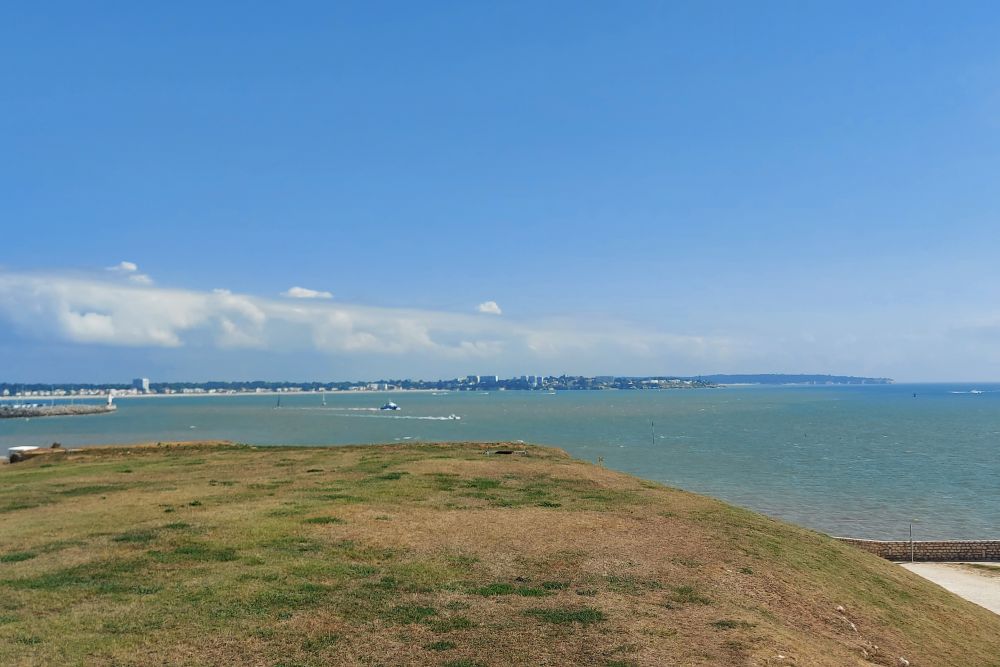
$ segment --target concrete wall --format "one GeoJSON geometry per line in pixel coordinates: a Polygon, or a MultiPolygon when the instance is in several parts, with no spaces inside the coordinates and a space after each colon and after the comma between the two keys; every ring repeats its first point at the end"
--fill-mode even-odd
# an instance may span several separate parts
{"type": "MultiPolygon", "coordinates": [[[[917,561],[1000,561],[1000,540],[963,541],[956,540],[952,541],[912,541],[912,560],[917,561]]],[[[911,541],[884,541],[847,538],[835,538],[840,541],[860,548],[887,559],[895,561],[911,561],[911,541]]]]}

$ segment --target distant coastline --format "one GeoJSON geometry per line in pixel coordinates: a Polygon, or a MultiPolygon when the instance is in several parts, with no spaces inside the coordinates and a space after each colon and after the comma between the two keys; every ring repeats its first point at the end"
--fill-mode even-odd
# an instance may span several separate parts
{"type": "Polygon", "coordinates": [[[894,384],[894,380],[890,378],[880,378],[856,376],[795,374],[715,374],[715,375],[698,376],[708,382],[721,385],[758,385],[762,384],[771,385],[881,385],[894,384]]]}
{"type": "Polygon", "coordinates": [[[465,377],[438,380],[388,379],[353,381],[302,382],[270,381],[151,382],[148,378],[138,378],[127,384],[58,383],[54,384],[28,383],[0,383],[0,399],[104,397],[113,392],[118,399],[130,396],[223,394],[256,395],[299,393],[395,391],[509,391],[698,389],[718,386],[714,383],[698,378],[671,376],[559,376],[527,375],[505,378],[495,375],[470,375],[465,377]]]}
{"type": "Polygon", "coordinates": [[[461,378],[433,380],[393,379],[318,382],[263,381],[150,382],[147,378],[139,378],[130,383],[22,383],[0,382],[0,401],[30,398],[102,398],[113,392],[116,398],[173,395],[277,395],[297,393],[415,391],[564,391],[695,389],[714,388],[724,385],[885,385],[894,383],[893,379],[855,376],[804,374],[714,374],[694,376],[567,376],[522,375],[503,379],[496,375],[471,375],[461,378]]]}

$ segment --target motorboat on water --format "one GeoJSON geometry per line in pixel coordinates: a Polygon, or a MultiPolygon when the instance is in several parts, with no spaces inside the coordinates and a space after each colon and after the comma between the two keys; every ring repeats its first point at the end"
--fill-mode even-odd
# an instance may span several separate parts
{"type": "Polygon", "coordinates": [[[382,405],[378,410],[389,411],[396,411],[401,410],[399,406],[393,402],[390,401],[382,405]]]}

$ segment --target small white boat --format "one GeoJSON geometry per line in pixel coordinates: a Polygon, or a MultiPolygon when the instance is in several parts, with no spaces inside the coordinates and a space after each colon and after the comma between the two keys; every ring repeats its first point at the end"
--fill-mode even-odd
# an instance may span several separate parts
{"type": "Polygon", "coordinates": [[[378,410],[389,411],[396,411],[401,410],[399,406],[393,402],[390,401],[381,406],[378,410]]]}

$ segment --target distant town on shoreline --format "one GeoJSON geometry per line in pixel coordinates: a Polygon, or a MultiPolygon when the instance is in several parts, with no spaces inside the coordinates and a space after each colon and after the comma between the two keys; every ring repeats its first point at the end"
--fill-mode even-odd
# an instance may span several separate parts
{"type": "Polygon", "coordinates": [[[626,390],[646,390],[710,388],[728,384],[805,385],[849,385],[892,384],[893,379],[851,376],[792,374],[716,374],[693,377],[665,376],[556,376],[524,375],[503,379],[496,375],[471,375],[459,378],[435,380],[391,379],[352,381],[313,381],[303,382],[258,380],[250,381],[162,382],[152,382],[147,378],[137,378],[127,383],[92,384],[88,383],[20,383],[0,382],[0,397],[19,397],[102,396],[114,391],[116,395],[160,395],[285,393],[429,390],[449,391],[626,390]]]}

